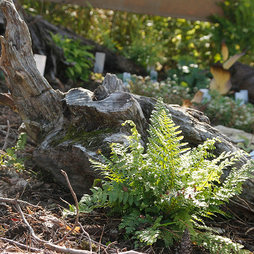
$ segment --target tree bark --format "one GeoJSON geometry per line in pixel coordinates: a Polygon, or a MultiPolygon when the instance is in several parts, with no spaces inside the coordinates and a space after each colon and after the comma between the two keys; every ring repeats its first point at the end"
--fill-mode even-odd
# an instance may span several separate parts
{"type": "Polygon", "coordinates": [[[7,23],[5,37],[1,36],[0,38],[2,47],[2,52],[0,62],[1,69],[5,76],[8,88],[10,92],[20,115],[32,139],[36,141],[43,132],[48,132],[55,127],[57,122],[60,120],[62,113],[62,107],[59,94],[54,90],[52,88],[44,77],[40,73],[36,67],[36,64],[33,56],[31,38],[26,24],[19,16],[12,1],[0,1],[0,5],[7,20],[7,23]]]}
{"type": "MultiPolygon", "coordinates": [[[[45,78],[38,71],[33,57],[31,41],[28,29],[24,21],[20,19],[12,0],[0,0],[0,6],[3,10],[7,20],[6,37],[1,37],[2,49],[0,64],[5,76],[7,84],[17,109],[25,124],[27,133],[38,145],[33,155],[38,165],[50,170],[58,182],[65,185],[65,180],[61,173],[61,169],[67,172],[76,194],[81,195],[89,191],[94,179],[100,177],[99,173],[91,167],[89,159],[102,160],[99,150],[106,156],[110,154],[109,142],[126,142],[124,135],[130,135],[129,127],[123,127],[122,123],[126,120],[133,120],[142,138],[143,145],[147,142],[147,130],[151,113],[156,103],[155,99],[140,96],[126,92],[123,83],[114,76],[109,74],[105,77],[103,85],[92,92],[83,88],[73,88],[65,94],[53,90],[45,78]]],[[[234,152],[239,150],[232,141],[211,126],[207,117],[197,110],[184,108],[176,105],[167,105],[169,110],[176,125],[180,126],[184,139],[192,148],[210,138],[217,137],[222,141],[216,144],[216,155],[229,151],[234,152]]],[[[244,186],[244,202],[248,202],[249,207],[254,208],[254,186],[253,179],[249,179],[244,186]]],[[[240,167],[248,160],[244,157],[235,166],[240,167]]]]}

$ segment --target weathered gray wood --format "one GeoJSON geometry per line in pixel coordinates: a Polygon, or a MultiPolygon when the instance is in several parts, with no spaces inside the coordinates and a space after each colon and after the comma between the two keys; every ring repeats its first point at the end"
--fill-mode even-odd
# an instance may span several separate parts
{"type": "Polygon", "coordinates": [[[62,114],[62,109],[59,94],[55,91],[54,91],[47,81],[40,73],[36,67],[35,61],[33,57],[32,47],[30,35],[27,26],[18,14],[12,1],[4,0],[0,1],[0,6],[2,9],[7,20],[7,24],[5,37],[1,36],[2,53],[0,61],[0,66],[6,78],[6,82],[19,113],[21,116],[29,132],[31,138],[36,141],[40,132],[52,129],[59,120],[62,114]]]}
{"type": "MultiPolygon", "coordinates": [[[[32,156],[38,165],[49,170],[60,184],[67,185],[60,169],[66,170],[75,191],[79,195],[89,191],[94,179],[101,176],[90,166],[89,159],[102,160],[99,150],[108,157],[110,153],[109,142],[126,142],[125,136],[131,134],[128,126],[123,127],[122,123],[126,120],[133,120],[141,135],[143,146],[147,141],[147,130],[151,113],[156,103],[155,99],[136,95],[123,91],[122,83],[113,74],[105,77],[104,85],[94,92],[81,88],[72,89],[65,94],[54,91],[36,68],[32,53],[30,36],[26,24],[19,17],[11,0],[0,0],[0,5],[7,19],[7,25],[5,38],[1,36],[2,54],[0,61],[0,66],[3,71],[14,102],[26,126],[26,132],[39,144],[32,156]]],[[[209,125],[209,119],[197,110],[185,108],[175,105],[167,105],[171,113],[173,120],[180,127],[185,140],[192,148],[210,138],[217,137],[222,141],[216,144],[215,154],[219,155],[224,151],[239,151],[231,140],[209,125]]],[[[253,178],[245,182],[243,197],[250,207],[254,208],[254,188],[253,178]]],[[[243,156],[236,166],[240,167],[248,160],[243,156]]]]}

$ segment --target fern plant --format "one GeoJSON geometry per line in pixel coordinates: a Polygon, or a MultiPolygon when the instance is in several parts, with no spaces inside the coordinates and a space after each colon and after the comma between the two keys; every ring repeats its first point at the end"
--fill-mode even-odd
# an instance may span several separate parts
{"type": "MultiPolygon", "coordinates": [[[[102,174],[109,180],[103,180],[101,187],[95,187],[91,188],[92,195],[84,195],[79,204],[80,212],[88,212],[98,207],[111,207],[111,213],[117,213],[122,215],[121,228],[125,229],[126,234],[148,245],[152,245],[159,241],[164,241],[165,246],[172,246],[173,242],[179,240],[187,226],[193,240],[206,247],[214,253],[245,253],[241,245],[232,242],[226,238],[220,237],[204,224],[203,218],[212,216],[221,212],[219,206],[241,191],[242,183],[247,179],[252,168],[249,162],[239,170],[233,169],[225,181],[221,184],[220,180],[224,167],[232,167],[240,157],[242,153],[222,153],[217,159],[212,153],[215,143],[220,141],[216,139],[208,140],[196,148],[190,149],[185,148],[186,144],[181,142],[183,137],[179,136],[180,132],[172,120],[169,112],[161,100],[159,100],[151,116],[151,122],[149,130],[150,137],[145,151],[140,142],[141,137],[132,121],[126,121],[131,127],[132,135],[127,137],[129,146],[122,144],[111,144],[112,155],[109,160],[105,158],[105,163],[92,161],[95,168],[102,170],[102,174]],[[200,228],[205,233],[200,233],[200,228]],[[212,242],[218,247],[213,247],[212,242]]],[[[74,207],[70,207],[73,212],[74,207]]]]}

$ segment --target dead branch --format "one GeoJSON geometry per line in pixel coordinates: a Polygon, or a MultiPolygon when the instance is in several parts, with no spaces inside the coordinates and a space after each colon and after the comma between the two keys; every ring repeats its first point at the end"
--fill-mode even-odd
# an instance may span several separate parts
{"type": "Polygon", "coordinates": [[[31,247],[20,243],[10,239],[1,237],[0,240],[5,241],[3,242],[7,242],[19,247],[19,248],[30,251],[37,252],[41,252],[42,250],[37,248],[31,247]]]}
{"type": "MultiPolygon", "coordinates": [[[[61,172],[64,176],[67,182],[69,188],[74,199],[76,207],[76,217],[75,222],[73,226],[69,232],[61,239],[55,242],[54,243],[54,244],[58,244],[62,242],[71,234],[75,231],[75,229],[79,222],[79,215],[78,202],[77,197],[70,183],[67,173],[63,170],[61,170],[61,172]]],[[[92,251],[92,245],[90,240],[90,251],[92,251]]],[[[90,236],[89,237],[90,239],[90,236]]]]}
{"type": "Polygon", "coordinates": [[[97,254],[94,252],[92,252],[84,250],[76,250],[60,246],[53,244],[47,241],[41,239],[37,236],[36,235],[33,229],[26,219],[23,213],[19,204],[19,201],[16,199],[14,199],[0,198],[0,201],[13,204],[15,206],[19,213],[22,218],[22,219],[28,228],[32,237],[37,241],[40,243],[44,244],[45,247],[51,250],[64,253],[77,254],[97,254]]]}
{"type": "Polygon", "coordinates": [[[25,201],[14,199],[0,197],[0,202],[7,203],[15,205],[16,203],[30,206],[35,208],[39,208],[41,206],[31,204],[31,203],[25,201]]]}

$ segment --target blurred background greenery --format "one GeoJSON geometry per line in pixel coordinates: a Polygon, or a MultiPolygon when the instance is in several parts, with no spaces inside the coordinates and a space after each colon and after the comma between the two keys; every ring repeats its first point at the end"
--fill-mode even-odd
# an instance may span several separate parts
{"type": "Polygon", "coordinates": [[[220,17],[215,15],[210,17],[211,22],[195,21],[165,17],[146,15],[142,15],[119,11],[98,9],[91,6],[87,7],[83,7],[76,5],[67,4],[63,5],[44,1],[39,1],[25,0],[22,5],[27,11],[34,15],[41,15],[51,23],[69,28],[81,36],[91,39],[135,61],[143,66],[156,65],[157,62],[170,69],[175,67],[180,61],[193,62],[204,68],[209,66],[216,61],[220,60],[220,44],[221,40],[225,39],[231,55],[241,51],[246,47],[249,47],[248,53],[243,59],[246,63],[254,65],[254,41],[251,39],[254,32],[254,1],[250,0],[227,0],[220,4],[224,12],[224,16],[220,17]]]}
{"type": "MultiPolygon", "coordinates": [[[[129,84],[131,92],[147,96],[162,97],[165,102],[182,105],[184,99],[191,99],[199,88],[208,88],[211,79],[210,66],[217,62],[222,62],[221,49],[221,41],[225,40],[228,47],[230,56],[241,52],[247,47],[247,53],[241,58],[241,62],[251,66],[254,66],[254,42],[252,38],[254,33],[254,0],[226,0],[220,4],[225,16],[209,16],[211,22],[195,21],[166,17],[136,14],[132,13],[94,8],[90,5],[86,7],[68,4],[57,4],[45,1],[23,0],[22,4],[26,11],[33,15],[40,15],[53,24],[67,28],[82,36],[92,40],[134,61],[141,66],[148,68],[152,66],[159,71],[159,82],[154,83],[147,77],[141,77],[133,76],[129,84]]],[[[212,123],[243,129],[249,132],[253,132],[253,104],[241,105],[233,100],[232,94],[226,97],[213,93],[212,100],[205,112],[210,118],[212,123]]]]}

